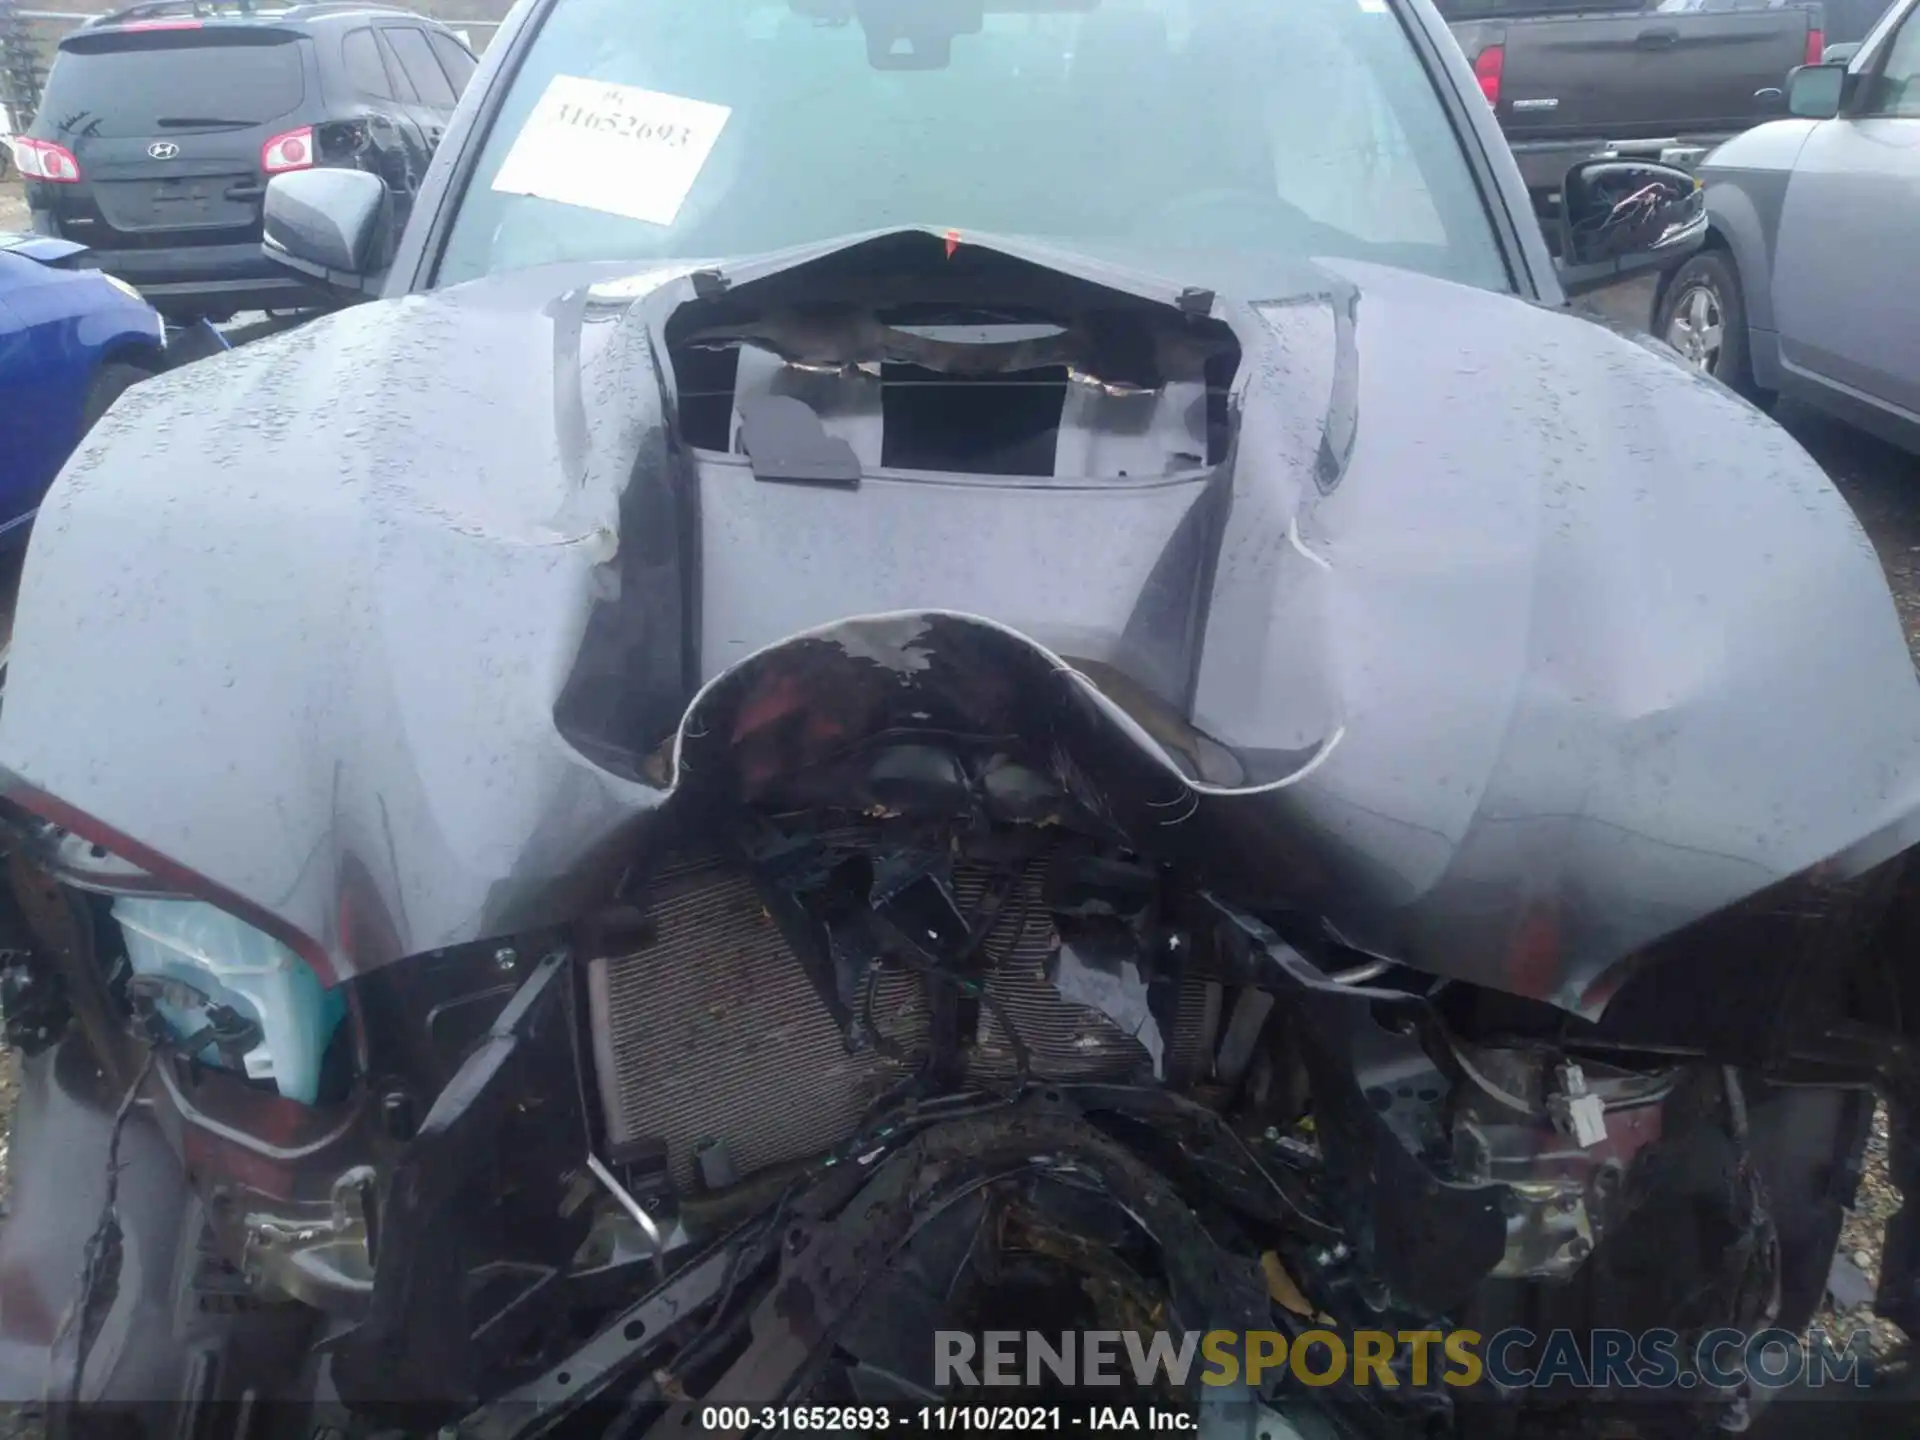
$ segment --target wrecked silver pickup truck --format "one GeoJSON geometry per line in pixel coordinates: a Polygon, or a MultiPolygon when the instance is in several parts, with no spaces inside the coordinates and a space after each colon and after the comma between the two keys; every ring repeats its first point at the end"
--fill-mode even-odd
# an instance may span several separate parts
{"type": "MultiPolygon", "coordinates": [[[[1902,1166],[1912,1109],[1920,695],[1879,566],[1847,507],[1783,430],[1664,351],[1574,315],[1470,71],[1426,3],[1154,3],[547,0],[522,8],[494,46],[397,241],[373,176],[319,170],[274,180],[266,228],[277,254],[379,300],[147,383],[113,410],[49,493],[27,561],[4,705],[7,1029],[27,1060],[0,1259],[0,1386],[73,1426],[530,1435],[753,1428],[814,1405],[856,1427],[959,1400],[1086,1398],[1052,1371],[1008,1394],[950,1343],[996,1332],[1199,1335],[1666,1330],[1683,1362],[1633,1413],[1668,1434],[1748,1419],[1768,1394],[1745,1373],[1693,1369],[1687,1336],[1799,1328],[1818,1305],[1876,1090],[1890,1098],[1902,1166]],[[1308,54],[1350,103],[1313,132],[1288,124],[1269,77],[1308,54]],[[1157,116],[1122,166],[1065,163],[1117,143],[1086,106],[1157,116]],[[1320,184],[1365,141],[1365,184],[1320,184]],[[980,127],[1028,142],[982,159],[980,127]]],[[[1599,1433],[1615,1395],[1582,1387],[1458,1386],[1398,1350],[1392,1387],[1307,1386],[1293,1370],[1124,1385],[1222,1435],[1599,1433]]],[[[1652,166],[1598,165],[1567,192],[1567,283],[1687,254],[1704,223],[1692,179],[1652,166]]],[[[1913,1254],[1904,1215],[1889,1246],[1881,1309],[1910,1316],[1913,1254]]]]}

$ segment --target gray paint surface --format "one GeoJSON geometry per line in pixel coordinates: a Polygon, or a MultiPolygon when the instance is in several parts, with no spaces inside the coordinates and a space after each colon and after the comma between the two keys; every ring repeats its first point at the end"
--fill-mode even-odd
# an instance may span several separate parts
{"type": "Polygon", "coordinates": [[[1915,237],[1920,235],[1920,118],[1844,117],[1817,124],[1795,161],[1780,220],[1772,288],[1783,365],[1824,382],[1847,388],[1920,423],[1920,328],[1914,296],[1915,237]]]}

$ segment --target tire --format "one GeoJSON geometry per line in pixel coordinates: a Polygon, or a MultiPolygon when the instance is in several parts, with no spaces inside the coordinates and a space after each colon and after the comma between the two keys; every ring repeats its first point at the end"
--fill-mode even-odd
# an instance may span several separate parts
{"type": "Polygon", "coordinates": [[[99,368],[89,389],[83,409],[81,431],[82,435],[90,431],[104,415],[118,397],[133,385],[149,377],[151,372],[140,367],[122,362],[108,362],[99,368]]]}
{"type": "Polygon", "coordinates": [[[1693,368],[1716,379],[1750,400],[1764,404],[1773,398],[1757,386],[1752,374],[1744,294],[1730,253],[1716,249],[1702,252],[1685,263],[1665,286],[1655,316],[1654,333],[1674,348],[1693,368]]]}

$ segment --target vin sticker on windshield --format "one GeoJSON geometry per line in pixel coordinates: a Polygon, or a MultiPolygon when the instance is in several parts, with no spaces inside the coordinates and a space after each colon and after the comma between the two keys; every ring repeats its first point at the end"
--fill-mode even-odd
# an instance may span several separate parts
{"type": "Polygon", "coordinates": [[[560,74],[551,81],[520,132],[492,184],[493,191],[536,197],[619,215],[663,226],[672,224],[732,113],[728,107],[655,91],[560,74]]]}

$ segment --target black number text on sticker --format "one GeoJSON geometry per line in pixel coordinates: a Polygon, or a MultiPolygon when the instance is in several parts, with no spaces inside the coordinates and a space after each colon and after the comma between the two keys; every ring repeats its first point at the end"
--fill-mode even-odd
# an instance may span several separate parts
{"type": "Polygon", "coordinates": [[[686,148],[691,142],[691,131],[686,125],[645,120],[633,114],[621,112],[607,113],[569,104],[562,104],[557,109],[562,123],[598,133],[617,135],[644,143],[655,143],[677,149],[686,148]]]}

